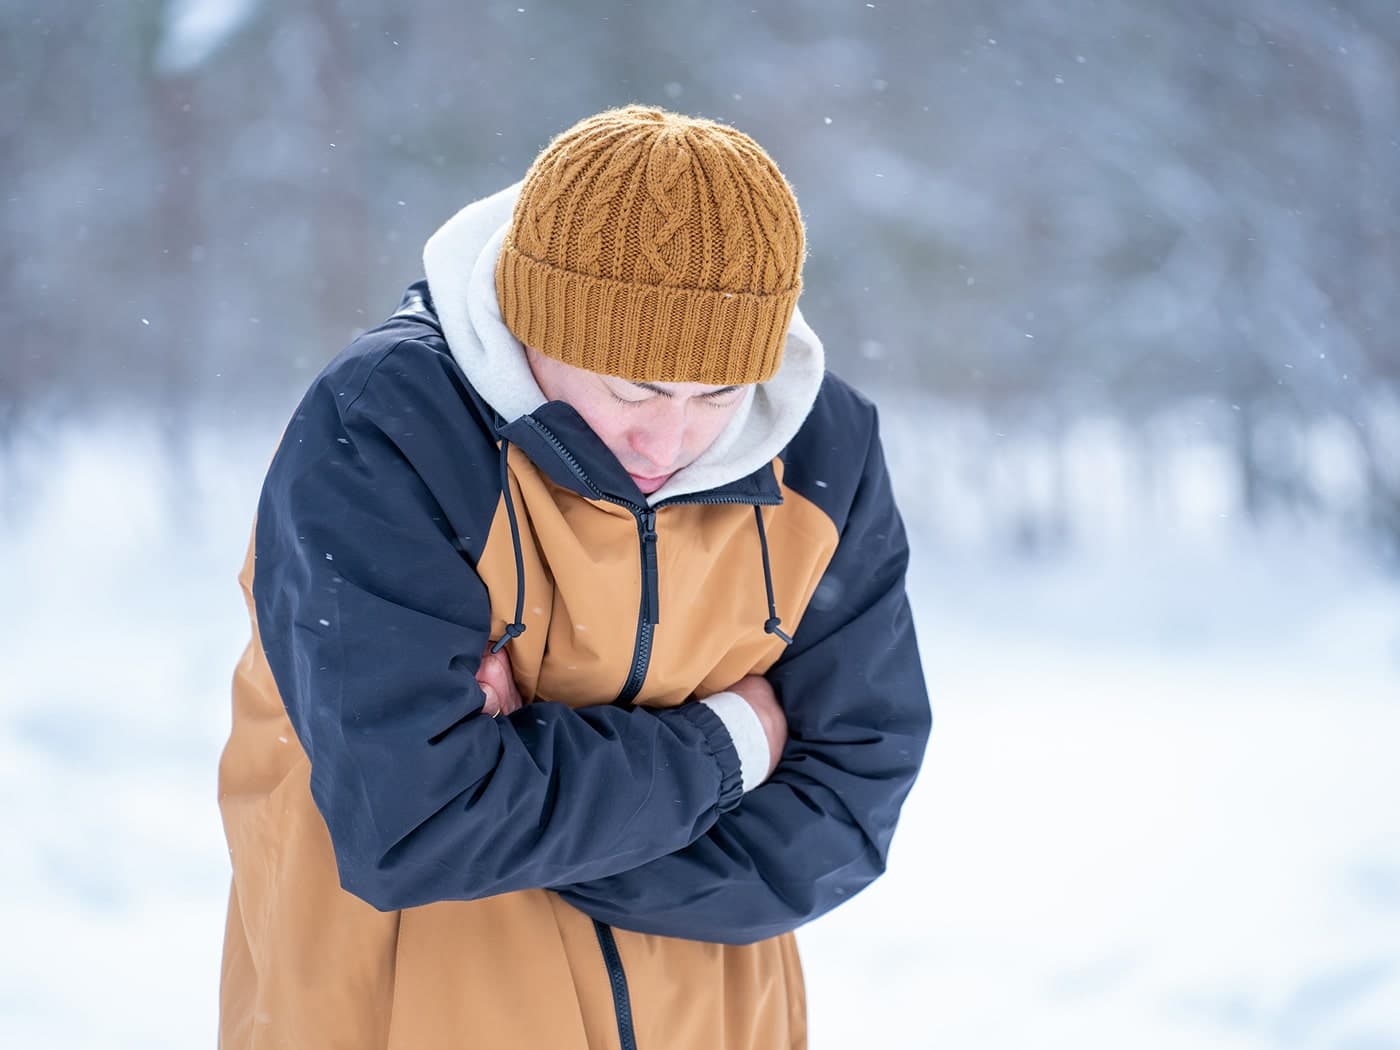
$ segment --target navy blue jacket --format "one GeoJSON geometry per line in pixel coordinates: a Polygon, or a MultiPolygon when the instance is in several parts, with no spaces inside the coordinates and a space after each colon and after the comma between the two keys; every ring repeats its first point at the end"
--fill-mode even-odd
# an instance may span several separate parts
{"type": "MultiPolygon", "coordinates": [[[[921,764],[931,717],[904,583],[908,548],[882,455],[873,405],[829,373],[802,429],[782,453],[782,487],[819,506],[840,540],[788,646],[767,674],[789,719],[789,740],[778,768],[762,786],[742,795],[737,754],[720,719],[701,703],[659,708],[606,702],[579,707],[539,697],[507,717],[486,717],[473,674],[491,637],[490,595],[476,568],[503,497],[504,437],[526,433],[550,437],[520,449],[555,482],[590,500],[647,511],[616,460],[569,406],[550,402],[524,420],[502,421],[473,389],[446,346],[421,281],[392,319],[358,339],[321,373],[300,405],[269,468],[259,505],[253,591],[264,652],[311,768],[311,793],[328,826],[343,887],[382,910],[544,887],[601,922],[654,934],[744,944],[796,928],[854,895],[882,873],[899,811],[921,764]]],[[[772,465],[703,499],[761,504],[781,500],[772,465]]]]}

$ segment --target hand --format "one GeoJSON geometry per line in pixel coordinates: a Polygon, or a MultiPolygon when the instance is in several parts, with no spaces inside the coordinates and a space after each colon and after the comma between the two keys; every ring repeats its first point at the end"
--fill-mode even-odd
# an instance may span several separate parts
{"type": "Polygon", "coordinates": [[[482,711],[493,718],[501,714],[509,714],[523,706],[523,702],[515,684],[512,667],[505,649],[493,654],[488,643],[475,677],[486,697],[482,711]]]}
{"type": "Polygon", "coordinates": [[[762,675],[749,675],[729,687],[728,691],[738,694],[747,702],[757,715],[768,739],[770,751],[770,761],[767,775],[771,775],[779,761],[788,737],[788,727],[785,714],[778,702],[774,690],[762,675]]]}

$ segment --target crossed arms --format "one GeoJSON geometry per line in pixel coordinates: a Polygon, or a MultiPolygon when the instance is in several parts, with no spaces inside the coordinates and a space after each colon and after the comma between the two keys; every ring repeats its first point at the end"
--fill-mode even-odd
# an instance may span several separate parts
{"type": "MultiPolygon", "coordinates": [[[[839,599],[813,603],[767,679],[786,716],[789,737],[767,782],[743,794],[739,758],[722,720],[702,703],[666,709],[570,706],[541,700],[493,719],[476,678],[489,630],[486,588],[454,544],[446,464],[411,434],[387,429],[370,396],[339,400],[333,383],[310,391],[270,468],[258,512],[254,597],[265,650],[296,732],[311,761],[311,792],[329,828],[343,887],[383,910],[546,887],[594,918],[633,930],[710,941],[748,943],[796,928],[852,896],[882,873],[899,810],[918,770],[929,728],[929,712],[904,585],[907,546],[872,422],[864,466],[826,576],[839,599]]],[[[484,473],[494,449],[464,432],[452,472],[484,473]]]]}

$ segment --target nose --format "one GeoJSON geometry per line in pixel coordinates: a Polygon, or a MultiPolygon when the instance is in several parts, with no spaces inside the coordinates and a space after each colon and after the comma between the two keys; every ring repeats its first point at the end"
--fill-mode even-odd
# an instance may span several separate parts
{"type": "Polygon", "coordinates": [[[655,475],[667,474],[673,470],[680,457],[684,443],[685,429],[683,420],[678,418],[658,421],[646,426],[636,428],[629,435],[629,443],[634,452],[647,463],[655,475]]]}

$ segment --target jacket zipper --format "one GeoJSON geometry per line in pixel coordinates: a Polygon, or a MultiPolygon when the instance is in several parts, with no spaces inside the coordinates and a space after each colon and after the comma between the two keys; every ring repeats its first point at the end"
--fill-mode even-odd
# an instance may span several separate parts
{"type": "Polygon", "coordinates": [[[556,453],[593,497],[628,509],[637,521],[641,560],[641,596],[633,658],[628,677],[613,704],[629,706],[639,693],[648,672],[655,626],[659,623],[659,576],[656,546],[657,539],[656,524],[657,512],[664,507],[680,505],[722,505],[727,504],[772,505],[781,503],[781,497],[679,496],[648,507],[605,494],[595,485],[569,450],[550,430],[528,414],[523,420],[547,441],[556,453]]]}
{"type": "Polygon", "coordinates": [[[595,919],[594,925],[608,972],[612,991],[620,1040],[621,1050],[637,1050],[637,1046],[630,1005],[630,998],[624,969],[611,927],[595,919]]]}
{"type": "MultiPolygon", "coordinates": [[[[637,520],[641,561],[641,598],[633,660],[627,681],[614,704],[628,706],[639,692],[649,668],[654,630],[659,621],[659,574],[657,558],[657,512],[664,507],[678,505],[721,505],[725,504],[772,505],[781,503],[781,497],[748,498],[717,496],[677,497],[663,501],[653,507],[643,506],[605,494],[595,485],[563,443],[546,427],[529,415],[525,421],[546,440],[575,476],[595,498],[627,508],[637,520]]],[[[609,976],[622,1050],[637,1050],[626,976],[611,926],[594,919],[594,925],[609,976]]]]}
{"type": "Polygon", "coordinates": [[[659,577],[657,554],[656,512],[649,509],[636,513],[640,540],[641,562],[641,604],[633,659],[629,676],[614,704],[629,706],[639,692],[648,671],[655,626],[659,623],[659,577]]]}
{"type": "Polygon", "coordinates": [[[649,665],[654,627],[658,621],[659,587],[656,553],[655,511],[650,508],[605,494],[595,485],[565,446],[549,429],[530,416],[524,416],[525,421],[550,444],[556,453],[593,497],[628,509],[637,521],[641,561],[641,593],[634,653],[628,676],[621,691],[613,703],[627,707],[641,690],[649,665]]]}
{"type": "Polygon", "coordinates": [[[657,512],[664,507],[680,505],[774,504],[782,501],[773,498],[749,499],[734,497],[709,497],[687,498],[683,496],[663,501],[652,508],[644,508],[607,497],[600,494],[600,498],[629,507],[637,518],[641,552],[642,590],[641,604],[631,672],[622,690],[613,703],[628,707],[640,691],[648,672],[655,627],[659,624],[659,572],[657,560],[657,512]]]}

